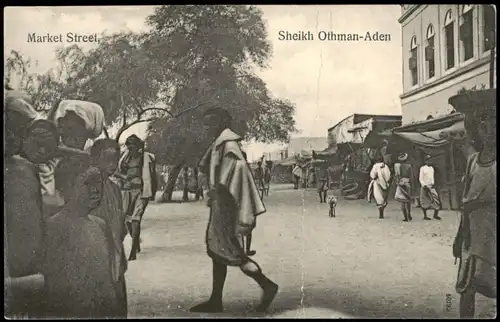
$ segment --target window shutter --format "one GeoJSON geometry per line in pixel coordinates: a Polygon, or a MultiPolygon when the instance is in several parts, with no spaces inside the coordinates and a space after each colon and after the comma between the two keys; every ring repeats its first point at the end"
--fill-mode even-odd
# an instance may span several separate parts
{"type": "Polygon", "coordinates": [[[434,47],[432,46],[427,46],[425,49],[425,57],[426,61],[429,61],[434,59],[434,47]]]}
{"type": "Polygon", "coordinates": [[[413,57],[410,57],[409,60],[409,68],[412,69],[417,68],[417,59],[413,57]]]}

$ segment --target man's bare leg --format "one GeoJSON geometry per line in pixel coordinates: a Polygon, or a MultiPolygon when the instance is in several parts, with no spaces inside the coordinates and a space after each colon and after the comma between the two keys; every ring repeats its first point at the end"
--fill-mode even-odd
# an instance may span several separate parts
{"type": "Polygon", "coordinates": [[[245,248],[247,256],[252,256],[256,254],[256,252],[255,250],[251,250],[252,235],[251,233],[244,239],[246,239],[245,248]]]}
{"type": "Polygon", "coordinates": [[[471,289],[472,290],[467,290],[467,291],[460,295],[460,318],[473,318],[475,313],[475,291],[471,289]]]}
{"type": "Polygon", "coordinates": [[[136,260],[136,255],[138,251],[140,240],[139,242],[140,230],[140,225],[139,221],[133,220],[130,225],[131,229],[130,233],[132,238],[132,246],[131,250],[128,261],[136,260]]]}
{"type": "Polygon", "coordinates": [[[222,299],[224,286],[227,274],[227,266],[216,262],[215,260],[212,260],[213,266],[213,280],[212,293],[208,301],[202,303],[191,308],[190,312],[209,313],[217,313],[223,311],[222,299]]]}
{"type": "Polygon", "coordinates": [[[278,291],[278,285],[272,281],[263,274],[261,269],[257,263],[252,260],[248,260],[247,262],[240,266],[240,268],[244,274],[250,277],[256,281],[263,290],[263,294],[261,302],[257,309],[258,312],[262,312],[266,311],[274,299],[278,291]]]}

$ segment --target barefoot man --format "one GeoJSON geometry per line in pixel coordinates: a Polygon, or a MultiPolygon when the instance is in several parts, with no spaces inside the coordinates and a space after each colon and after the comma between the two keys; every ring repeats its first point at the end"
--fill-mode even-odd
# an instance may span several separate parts
{"type": "Polygon", "coordinates": [[[264,311],[269,307],[278,290],[278,286],[264,275],[259,265],[248,257],[243,247],[243,238],[249,234],[254,226],[255,217],[265,212],[265,208],[261,200],[250,170],[246,162],[239,144],[242,138],[229,129],[231,122],[231,117],[228,111],[219,107],[207,110],[204,114],[205,126],[209,136],[216,138],[202,159],[200,165],[203,172],[209,175],[209,196],[210,216],[206,236],[207,253],[212,260],[213,270],[213,280],[212,293],[208,301],[191,308],[190,312],[199,312],[214,313],[223,311],[222,299],[223,289],[227,273],[227,266],[238,266],[243,273],[256,281],[263,290],[262,301],[256,310],[264,311]]]}

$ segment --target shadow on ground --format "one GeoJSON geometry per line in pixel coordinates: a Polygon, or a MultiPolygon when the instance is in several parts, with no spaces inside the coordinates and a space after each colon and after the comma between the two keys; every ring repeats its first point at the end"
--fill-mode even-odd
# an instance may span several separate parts
{"type": "MultiPolygon", "coordinates": [[[[186,301],[177,300],[166,302],[146,296],[137,299],[135,305],[154,307],[155,317],[285,317],[295,317],[311,318],[326,317],[387,318],[437,318],[442,317],[444,313],[422,306],[407,306],[401,309],[401,303],[387,302],[383,295],[375,298],[361,297],[348,290],[315,289],[317,290],[307,291],[302,295],[294,291],[284,291],[279,293],[267,313],[255,313],[255,308],[258,304],[258,299],[224,299],[224,313],[214,314],[189,313],[189,308],[199,302],[186,303],[186,301]]],[[[146,312],[136,312],[142,317],[152,317],[146,312]]]]}

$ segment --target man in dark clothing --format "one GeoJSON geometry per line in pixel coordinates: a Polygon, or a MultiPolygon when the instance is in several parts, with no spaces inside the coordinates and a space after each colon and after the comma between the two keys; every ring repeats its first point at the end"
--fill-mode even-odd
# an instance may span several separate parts
{"type": "Polygon", "coordinates": [[[215,140],[203,157],[200,163],[201,170],[209,176],[209,195],[210,216],[206,233],[207,254],[211,257],[213,278],[212,293],[208,301],[195,306],[189,311],[194,312],[214,313],[223,311],[222,297],[228,266],[235,266],[240,268],[243,273],[256,281],[263,290],[263,296],[257,311],[265,311],[270,305],[278,291],[278,286],[264,275],[259,265],[248,257],[243,246],[243,240],[252,230],[255,226],[255,217],[266,211],[253,180],[252,175],[241,149],[240,142],[242,138],[230,129],[231,116],[225,109],[215,108],[205,112],[205,122],[207,131],[215,140]]]}

